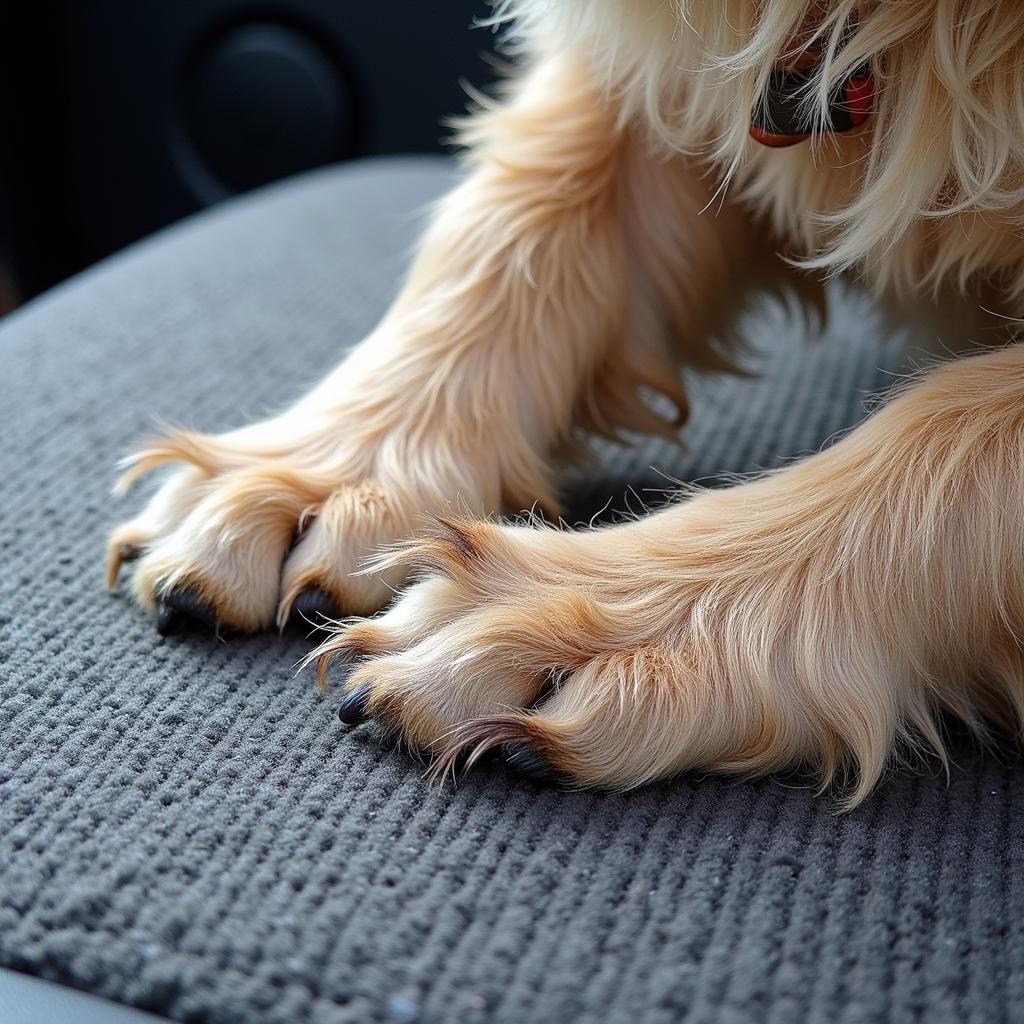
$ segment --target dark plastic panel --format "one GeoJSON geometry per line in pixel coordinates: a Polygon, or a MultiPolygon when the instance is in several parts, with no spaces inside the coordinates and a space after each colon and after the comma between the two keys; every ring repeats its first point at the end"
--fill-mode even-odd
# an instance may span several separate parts
{"type": "Polygon", "coordinates": [[[492,31],[471,26],[490,11],[484,0],[282,0],[270,3],[251,0],[46,0],[6,10],[0,41],[1,85],[15,98],[19,123],[10,136],[15,146],[12,184],[16,245],[32,291],[179,218],[234,193],[309,167],[363,155],[438,151],[448,133],[441,120],[466,109],[465,82],[484,87],[496,76],[487,54],[494,42],[492,31]]]}

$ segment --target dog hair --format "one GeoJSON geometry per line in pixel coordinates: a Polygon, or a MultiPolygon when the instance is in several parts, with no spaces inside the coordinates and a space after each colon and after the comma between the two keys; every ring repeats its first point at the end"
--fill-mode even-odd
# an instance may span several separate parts
{"type": "Polygon", "coordinates": [[[938,712],[952,713],[982,738],[993,725],[1019,735],[1024,714],[1024,535],[1024,348],[1013,343],[1024,294],[1024,5],[1008,0],[503,0],[494,11],[520,61],[514,80],[459,124],[468,174],[438,206],[401,293],[379,326],[313,391],[280,416],[217,437],[172,430],[128,460],[123,484],[166,461],[183,461],[139,516],[111,536],[107,574],[112,583],[123,558],[139,557],[133,588],[165,626],[181,613],[244,630],[284,623],[296,608],[363,616],[382,607],[413,570],[418,578],[381,617],[340,621],[311,659],[359,661],[344,684],[343,721],[375,717],[433,757],[436,773],[497,746],[521,769],[582,786],[631,787],[687,769],[759,774],[799,765],[856,805],[892,763],[920,748],[948,760],[938,712]],[[582,434],[675,430],[688,411],[678,371],[730,366],[736,316],[757,291],[796,288],[813,307],[823,279],[847,272],[957,348],[983,340],[987,350],[940,365],[903,388],[849,436],[804,461],[726,489],[698,492],[638,521],[580,531],[489,522],[503,506],[559,509],[553,475],[559,456],[582,434]],[[813,50],[819,56],[802,101],[813,124],[824,125],[832,91],[855,68],[870,66],[877,94],[871,118],[843,135],[815,129],[807,143],[782,150],[757,146],[749,136],[751,116],[778,65],[813,50]],[[649,388],[669,398],[677,415],[663,418],[643,396],[649,388]]]}

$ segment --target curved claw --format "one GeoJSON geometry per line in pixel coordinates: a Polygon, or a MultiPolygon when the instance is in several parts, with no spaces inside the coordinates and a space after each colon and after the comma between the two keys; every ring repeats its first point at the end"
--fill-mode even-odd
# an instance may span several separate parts
{"type": "Polygon", "coordinates": [[[213,607],[201,599],[194,588],[187,586],[180,586],[174,588],[162,596],[159,603],[156,622],[158,632],[164,636],[174,633],[188,621],[195,621],[214,629],[217,627],[217,616],[213,607]]]}
{"type": "Polygon", "coordinates": [[[295,599],[290,609],[289,620],[293,625],[309,627],[309,625],[320,626],[328,620],[339,619],[343,614],[334,597],[321,587],[314,585],[303,589],[295,599]]]}
{"type": "Polygon", "coordinates": [[[178,611],[161,598],[158,606],[156,620],[156,626],[158,633],[162,636],[172,635],[182,623],[182,617],[178,611]]]}
{"type": "Polygon", "coordinates": [[[505,760],[508,766],[520,774],[535,781],[547,783],[564,784],[565,780],[564,776],[555,769],[530,746],[522,742],[515,742],[505,745],[505,760]]]}
{"type": "Polygon", "coordinates": [[[347,726],[354,727],[368,720],[367,706],[369,699],[370,683],[363,683],[345,695],[338,708],[338,716],[340,721],[347,726]]]}
{"type": "Polygon", "coordinates": [[[117,552],[121,562],[124,563],[135,561],[142,553],[142,547],[131,543],[120,543],[117,548],[117,552]]]}
{"type": "Polygon", "coordinates": [[[118,544],[108,543],[105,577],[106,585],[108,589],[113,587],[115,583],[122,564],[134,561],[143,553],[143,547],[131,543],[123,542],[118,544]]]}

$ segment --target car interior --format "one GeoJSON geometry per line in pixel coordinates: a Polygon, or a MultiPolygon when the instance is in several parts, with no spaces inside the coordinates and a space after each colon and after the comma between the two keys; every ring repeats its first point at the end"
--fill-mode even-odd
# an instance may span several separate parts
{"type": "MultiPolygon", "coordinates": [[[[346,732],[336,720],[337,691],[323,695],[301,663],[312,643],[300,628],[237,638],[196,631],[160,637],[123,582],[103,589],[104,538],[147,491],[112,498],[118,460],[161,419],[212,431],[234,427],[292,401],[370,331],[390,302],[431,205],[460,178],[447,124],[481,93],[494,93],[515,57],[497,44],[484,0],[88,0],[8,3],[0,17],[0,72],[7,116],[0,162],[0,883],[0,1021],[111,1024],[163,1020],[213,1024],[382,1022],[944,1022],[1005,1020],[1003,1006],[1024,1006],[1024,915],[1017,914],[1024,876],[1024,769],[1015,753],[979,750],[949,726],[957,763],[894,770],[863,804],[846,814],[799,775],[748,780],[688,775],[625,793],[563,791],[487,762],[445,786],[425,782],[422,761],[369,726],[346,732]]],[[[677,437],[588,442],[590,461],[566,466],[561,481],[568,525],[613,524],[678,496],[682,488],[781,466],[850,429],[904,370],[899,347],[884,340],[881,315],[864,292],[835,283],[823,327],[767,299],[744,323],[746,374],[687,375],[692,415],[677,437]]]]}

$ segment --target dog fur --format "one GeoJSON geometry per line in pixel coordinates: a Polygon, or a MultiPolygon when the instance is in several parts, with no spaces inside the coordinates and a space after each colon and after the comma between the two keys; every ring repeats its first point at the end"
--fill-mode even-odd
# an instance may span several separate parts
{"type": "Polygon", "coordinates": [[[1024,296],[1024,5],[1008,0],[505,0],[495,13],[521,52],[522,69],[499,102],[487,102],[461,125],[469,175],[439,206],[402,291],[380,325],[310,394],[276,418],[217,437],[172,430],[128,460],[123,485],[164,462],[182,462],[139,517],[113,533],[107,565],[112,582],[123,557],[140,555],[133,586],[142,604],[202,608],[216,625],[251,630],[285,622],[297,597],[313,588],[353,616],[377,611],[414,569],[418,578],[381,617],[344,621],[314,654],[322,673],[335,657],[360,661],[345,683],[348,699],[434,757],[437,772],[500,746],[525,768],[542,765],[572,785],[630,787],[689,768],[755,774],[800,765],[857,804],[898,756],[925,746],[947,760],[937,712],[951,712],[981,736],[993,723],[1019,735],[1024,714],[1024,471],[1024,347],[1012,344],[1024,296]],[[489,522],[503,507],[556,509],[555,459],[580,432],[672,430],[687,412],[678,368],[728,365],[731,327],[748,294],[767,288],[798,288],[810,302],[822,278],[854,273],[887,304],[942,330],[944,348],[983,342],[987,351],[943,364],[905,388],[851,435],[805,461],[731,488],[700,493],[633,523],[578,532],[489,522]],[[747,138],[751,110],[795,38],[824,50],[820,73],[805,100],[815,110],[848,71],[870,61],[879,88],[875,113],[862,128],[781,151],[761,148],[747,138]],[[642,396],[650,388],[670,398],[679,417],[663,421],[642,396]],[[412,538],[426,514],[437,524],[412,538]]]}

